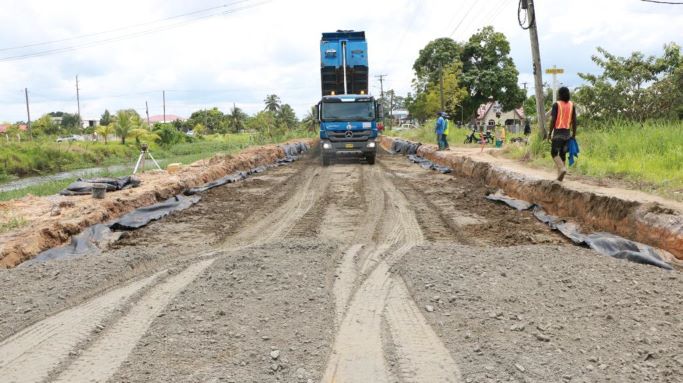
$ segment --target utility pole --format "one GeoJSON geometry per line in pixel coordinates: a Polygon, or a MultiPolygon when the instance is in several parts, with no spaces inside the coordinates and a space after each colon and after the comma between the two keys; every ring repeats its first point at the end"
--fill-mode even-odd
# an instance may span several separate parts
{"type": "Polygon", "coordinates": [[[544,98],[542,75],[542,69],[541,65],[537,26],[534,3],[534,0],[523,0],[522,7],[523,8],[526,1],[528,18],[530,22],[529,28],[533,63],[533,67],[537,115],[538,120],[539,134],[541,138],[546,138],[545,121],[544,98]]]}
{"type": "Polygon", "coordinates": [[[165,95],[165,90],[162,91],[163,103],[163,122],[166,123],[166,112],[165,95]]]}
{"type": "Polygon", "coordinates": [[[150,123],[149,114],[148,103],[149,102],[145,101],[146,111],[146,115],[148,126],[148,130],[150,127],[150,123]]]}
{"type": "Polygon", "coordinates": [[[33,137],[32,139],[31,121],[29,104],[27,87],[26,89],[25,87],[26,111],[27,109],[27,126],[29,133],[30,140],[32,141],[33,137]]]}
{"type": "Polygon", "coordinates": [[[528,83],[527,82],[523,82],[522,84],[525,91],[525,95],[526,94],[527,88],[528,83]]]}
{"type": "Polygon", "coordinates": [[[382,74],[374,76],[379,79],[381,91],[381,96],[380,96],[382,101],[384,101],[383,85],[383,81],[386,76],[388,75],[382,74]]]}
{"type": "Polygon", "coordinates": [[[81,115],[80,106],[79,84],[78,79],[78,75],[76,75],[76,86],[77,104],[77,113],[80,120],[81,115]]]}
{"type": "Polygon", "coordinates": [[[439,66],[440,76],[440,93],[441,111],[443,112],[445,108],[444,93],[444,86],[443,73],[443,69],[442,65],[439,66]]]}

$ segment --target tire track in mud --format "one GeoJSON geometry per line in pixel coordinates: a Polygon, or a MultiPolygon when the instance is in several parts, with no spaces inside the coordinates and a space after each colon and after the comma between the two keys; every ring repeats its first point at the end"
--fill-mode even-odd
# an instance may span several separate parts
{"type": "Polygon", "coordinates": [[[143,290],[155,282],[164,272],[162,271],[144,279],[132,283],[128,285],[111,291],[84,304],[61,312],[31,326],[4,341],[0,345],[0,377],[7,382],[35,382],[44,380],[52,370],[58,366],[79,343],[83,342],[117,310],[122,308],[125,303],[129,302],[133,295],[143,290]]]}
{"type": "MultiPolygon", "coordinates": [[[[433,381],[456,382],[460,381],[460,374],[452,358],[437,336],[426,322],[407,292],[404,282],[390,273],[392,265],[408,254],[414,246],[425,241],[414,212],[405,196],[394,184],[385,173],[373,168],[373,182],[369,183],[374,190],[364,193],[371,196],[368,204],[384,207],[373,231],[363,226],[362,233],[373,232],[371,245],[365,248],[360,257],[360,272],[355,274],[357,287],[354,293],[349,291],[352,284],[349,275],[354,268],[353,260],[361,248],[359,244],[352,245],[346,252],[337,273],[346,276],[337,280],[335,284],[335,295],[339,304],[351,297],[345,310],[336,309],[339,324],[332,352],[322,382],[389,382],[397,379],[388,367],[382,337],[384,322],[389,328],[398,360],[398,380],[409,382],[429,382],[433,381]]],[[[360,232],[358,239],[371,239],[360,232]]]]}
{"type": "Polygon", "coordinates": [[[97,340],[74,362],[53,381],[57,382],[71,383],[84,382],[104,382],[115,373],[120,364],[124,361],[159,313],[170,303],[173,298],[211,265],[216,259],[210,259],[192,265],[176,275],[170,277],[154,287],[132,307],[128,314],[115,323],[111,328],[104,331],[101,337],[97,340]]]}
{"type": "Polygon", "coordinates": [[[316,203],[327,186],[330,177],[314,172],[304,172],[300,170],[287,178],[294,181],[304,180],[275,194],[289,196],[278,208],[268,212],[256,225],[245,225],[242,230],[211,251],[190,255],[184,259],[162,257],[160,262],[144,262],[146,271],[156,266],[187,263],[197,259],[209,258],[181,268],[178,274],[159,283],[160,272],[143,280],[90,299],[73,308],[49,317],[5,340],[0,346],[0,374],[4,381],[29,382],[41,381],[50,376],[57,376],[57,381],[69,382],[90,381],[106,381],[127,357],[156,317],[174,297],[210,266],[222,253],[279,239],[288,232],[316,203]],[[122,311],[125,304],[131,301],[131,296],[141,292],[147,290],[132,306],[129,311],[119,318],[105,331],[96,332],[116,310],[122,311]],[[69,364],[69,358],[82,343],[88,343],[87,348],[69,364]],[[290,197],[288,190],[293,190],[290,197]]]}

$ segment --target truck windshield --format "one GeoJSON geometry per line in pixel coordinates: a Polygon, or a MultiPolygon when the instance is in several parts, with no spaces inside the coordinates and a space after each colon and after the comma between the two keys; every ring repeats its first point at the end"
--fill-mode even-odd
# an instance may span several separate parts
{"type": "Polygon", "coordinates": [[[327,121],[371,121],[375,119],[374,103],[370,101],[360,101],[358,102],[328,102],[322,104],[322,120],[327,121]]]}

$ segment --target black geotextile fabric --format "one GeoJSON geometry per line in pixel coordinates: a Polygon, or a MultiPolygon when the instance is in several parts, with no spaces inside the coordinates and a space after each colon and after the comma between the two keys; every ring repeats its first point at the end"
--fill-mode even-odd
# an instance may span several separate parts
{"type": "Polygon", "coordinates": [[[247,178],[247,173],[243,172],[237,172],[232,174],[225,176],[211,182],[205,184],[199,187],[190,188],[184,191],[184,195],[192,195],[209,190],[216,187],[231,183],[237,182],[243,180],[247,178]]]}
{"type": "Polygon", "coordinates": [[[120,237],[122,233],[112,231],[108,225],[104,224],[97,224],[87,228],[81,233],[72,237],[70,243],[66,245],[44,251],[32,259],[21,264],[23,266],[34,263],[74,256],[79,256],[87,254],[99,254],[104,247],[111,243],[115,242],[120,237]]]}
{"type": "Polygon", "coordinates": [[[123,216],[109,226],[114,230],[132,230],[137,229],[146,225],[152,221],[160,219],[173,212],[186,209],[199,201],[201,197],[196,195],[190,196],[177,195],[159,203],[150,206],[139,208],[123,216]]]}
{"type": "Polygon", "coordinates": [[[121,190],[139,186],[140,184],[140,180],[131,176],[123,176],[125,177],[111,178],[97,178],[85,179],[79,178],[64,189],[59,194],[67,196],[92,194],[93,184],[105,184],[107,192],[121,190]]]}
{"type": "Polygon", "coordinates": [[[609,233],[599,232],[588,234],[581,233],[578,225],[548,214],[538,205],[506,196],[500,192],[485,197],[490,200],[502,202],[518,210],[532,210],[535,217],[552,229],[560,232],[575,244],[588,247],[601,254],[642,264],[652,265],[669,270],[674,269],[664,259],[661,254],[662,250],[609,233]]]}
{"type": "MultiPolygon", "coordinates": [[[[304,142],[295,143],[282,145],[286,157],[278,159],[274,164],[266,166],[258,166],[245,172],[236,172],[198,187],[187,189],[183,195],[177,195],[157,204],[137,209],[108,224],[96,224],[86,229],[80,234],[73,236],[69,244],[42,252],[31,260],[23,263],[22,266],[54,259],[90,254],[97,255],[109,244],[116,241],[121,235],[120,231],[135,230],[177,211],[183,210],[197,203],[201,198],[196,194],[216,187],[246,179],[249,175],[263,173],[270,167],[287,165],[299,159],[299,157],[311,148],[304,142]]],[[[102,183],[107,184],[107,191],[119,190],[140,185],[140,181],[132,177],[122,177],[120,178],[98,178],[86,180],[79,180],[73,184],[82,183],[73,189],[72,195],[92,193],[92,183],[102,183]]]]}
{"type": "Polygon", "coordinates": [[[411,154],[407,156],[410,161],[418,164],[425,169],[438,171],[443,174],[449,173],[453,172],[451,168],[439,165],[436,164],[422,157],[418,156],[414,154],[411,154]]]}
{"type": "Polygon", "coordinates": [[[394,139],[392,144],[391,151],[394,154],[400,154],[407,155],[416,154],[418,149],[421,145],[421,143],[414,143],[407,141],[399,139],[394,139]]]}

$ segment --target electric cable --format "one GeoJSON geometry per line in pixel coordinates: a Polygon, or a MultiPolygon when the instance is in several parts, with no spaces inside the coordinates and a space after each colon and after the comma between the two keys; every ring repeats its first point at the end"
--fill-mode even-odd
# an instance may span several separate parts
{"type": "Polygon", "coordinates": [[[163,22],[175,19],[224,8],[241,3],[248,2],[251,0],[240,0],[214,7],[208,8],[160,19],[148,22],[130,25],[128,26],[120,27],[104,31],[97,32],[76,36],[61,39],[22,45],[11,47],[0,48],[0,52],[4,51],[21,49],[70,41],[82,39],[90,37],[102,35],[129,29],[132,29],[163,22]]]}
{"type": "Polygon", "coordinates": [[[642,0],[640,1],[654,3],[658,4],[677,5],[683,5],[683,2],[674,2],[668,1],[650,0],[642,0]]]}
{"type": "Polygon", "coordinates": [[[520,26],[523,30],[527,30],[533,26],[535,22],[535,14],[533,18],[529,19],[529,15],[527,1],[529,0],[519,0],[518,11],[518,22],[520,26]],[[521,17],[524,13],[523,18],[521,17]]]}
{"type": "Polygon", "coordinates": [[[240,11],[257,7],[272,1],[273,0],[267,0],[261,2],[220,12],[202,16],[188,20],[181,21],[174,24],[131,33],[124,35],[109,38],[71,46],[51,49],[47,50],[17,55],[11,56],[0,57],[0,62],[13,61],[56,54],[73,51],[84,48],[96,46],[125,40],[171,29],[208,18],[235,13],[240,11]]]}

